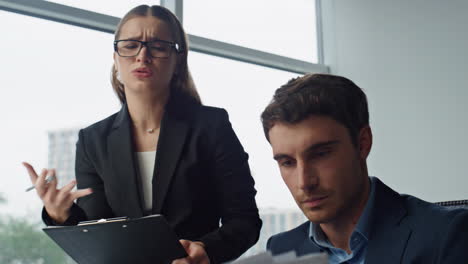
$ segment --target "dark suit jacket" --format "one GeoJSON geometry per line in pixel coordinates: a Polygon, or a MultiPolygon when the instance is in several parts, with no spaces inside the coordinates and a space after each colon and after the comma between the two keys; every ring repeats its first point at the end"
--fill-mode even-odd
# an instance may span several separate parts
{"type": "MultiPolygon", "coordinates": [[[[179,95],[171,97],[162,120],[153,177],[153,206],[151,214],[163,214],[179,237],[185,239],[203,241],[212,263],[219,263],[238,257],[258,240],[261,223],[255,201],[254,181],[249,171],[248,158],[232,129],[226,110],[198,105],[189,99],[179,95]]],[[[121,216],[127,216],[133,218],[145,216],[139,175],[132,138],[131,121],[125,104],[121,111],[80,131],[76,154],[76,173],[77,185],[79,189],[91,187],[94,194],[79,199],[71,210],[71,216],[65,224],[74,225],[80,221],[121,216]]],[[[54,224],[44,211],[43,218],[47,225],[54,224]]]]}
{"type": "MultiPolygon", "coordinates": [[[[468,263],[468,210],[462,209],[451,210],[423,201],[412,196],[398,194],[376,178],[375,205],[365,263],[370,264],[394,264],[399,263],[410,264],[435,264],[468,263]]],[[[310,222],[306,222],[295,229],[272,236],[268,241],[267,248],[274,254],[278,254],[293,250],[299,255],[303,255],[322,251],[309,238],[309,228],[310,222]]]]}

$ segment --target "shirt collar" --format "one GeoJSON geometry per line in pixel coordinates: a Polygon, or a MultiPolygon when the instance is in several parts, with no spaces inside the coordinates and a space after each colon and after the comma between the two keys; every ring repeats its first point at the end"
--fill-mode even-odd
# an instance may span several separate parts
{"type": "Polygon", "coordinates": [[[360,217],[355,229],[355,230],[359,232],[368,240],[371,228],[371,221],[374,209],[375,195],[375,178],[373,177],[369,177],[370,184],[370,188],[369,197],[363,212],[360,217]]]}

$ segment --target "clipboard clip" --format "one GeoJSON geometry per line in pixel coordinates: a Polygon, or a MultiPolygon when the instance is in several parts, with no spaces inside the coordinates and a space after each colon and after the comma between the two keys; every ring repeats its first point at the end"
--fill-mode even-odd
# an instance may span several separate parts
{"type": "Polygon", "coordinates": [[[125,216],[123,217],[118,217],[105,219],[93,220],[86,221],[82,221],[78,223],[78,226],[88,225],[97,224],[107,223],[114,222],[119,222],[128,221],[129,219],[129,218],[125,216]]]}

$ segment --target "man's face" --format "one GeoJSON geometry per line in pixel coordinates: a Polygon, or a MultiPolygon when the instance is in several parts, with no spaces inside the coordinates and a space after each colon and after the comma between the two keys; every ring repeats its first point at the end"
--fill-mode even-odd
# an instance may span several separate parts
{"type": "MultiPolygon", "coordinates": [[[[310,221],[317,223],[325,223],[337,221],[351,215],[362,199],[368,177],[365,168],[365,161],[371,145],[365,146],[363,150],[353,145],[347,128],[331,118],[323,116],[312,116],[296,124],[277,123],[269,130],[269,137],[275,159],[278,163],[282,177],[300,208],[310,221]]],[[[369,127],[360,131],[358,145],[366,144],[366,136],[370,137],[370,145],[372,141],[369,127]]]]}

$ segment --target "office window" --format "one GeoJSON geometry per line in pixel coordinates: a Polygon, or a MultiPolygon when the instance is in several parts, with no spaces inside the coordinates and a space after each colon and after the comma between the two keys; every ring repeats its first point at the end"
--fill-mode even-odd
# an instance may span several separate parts
{"type": "MultiPolygon", "coordinates": [[[[109,80],[113,52],[112,43],[112,35],[12,13],[0,11],[0,24],[11,25],[3,28],[0,49],[2,53],[2,62],[0,69],[2,73],[3,101],[0,105],[2,129],[0,137],[2,168],[5,179],[0,186],[0,191],[9,201],[2,205],[1,213],[10,213],[16,215],[23,215],[31,212],[38,213],[39,201],[34,192],[25,193],[24,189],[30,185],[29,178],[25,170],[21,165],[21,161],[30,161],[39,170],[47,166],[48,148],[48,132],[64,130],[86,126],[109,115],[119,109],[119,104],[111,88],[109,80]]],[[[51,145],[51,150],[62,151],[63,133],[57,133],[57,144],[51,145]]],[[[65,157],[58,155],[57,160],[63,160],[65,157]]]]}
{"type": "Polygon", "coordinates": [[[286,229],[286,214],[280,214],[279,217],[280,218],[279,221],[280,223],[279,228],[281,232],[286,231],[287,227],[286,229]]]}
{"type": "Polygon", "coordinates": [[[260,0],[252,1],[246,0],[228,1],[206,0],[199,0],[195,1],[184,1],[184,25],[187,32],[191,34],[243,46],[314,63],[318,63],[317,54],[317,47],[315,11],[315,1],[307,0],[282,1],[276,0],[260,0]]]}
{"type": "MultiPolygon", "coordinates": [[[[0,135],[2,170],[6,178],[0,186],[0,237],[4,238],[5,223],[16,223],[25,224],[17,230],[39,230],[41,203],[34,191],[26,193],[24,189],[30,185],[29,177],[20,162],[29,161],[39,171],[45,167],[56,167],[63,184],[74,177],[74,144],[78,130],[104,118],[120,109],[120,105],[110,86],[110,70],[113,60],[113,35],[41,19],[0,11],[0,23],[11,26],[3,28],[0,48],[3,52],[1,66],[4,102],[0,105],[2,129],[0,135]]],[[[189,65],[204,104],[225,108],[229,113],[232,126],[250,157],[249,161],[256,184],[257,194],[257,203],[260,208],[295,208],[295,203],[281,179],[269,145],[264,136],[260,120],[260,114],[278,87],[300,74],[283,71],[190,51],[189,65]]],[[[312,62],[317,62],[317,53],[315,33],[315,1],[295,0],[295,4],[283,4],[276,1],[232,2],[221,4],[214,1],[184,2],[184,24],[187,33],[312,62]],[[217,8],[219,12],[205,12],[217,8]]],[[[121,1],[112,4],[93,1],[56,0],[51,2],[63,4],[109,15],[121,17],[131,8],[142,3],[138,1],[121,1]]],[[[62,263],[63,253],[53,247],[47,257],[37,255],[37,261],[48,263],[62,263]]],[[[262,232],[258,250],[263,250],[267,235],[262,232]]],[[[21,258],[20,247],[9,252],[21,258]]],[[[4,259],[6,252],[0,251],[0,264],[4,259]]],[[[20,243],[23,247],[34,246],[27,243],[20,243]]],[[[275,226],[277,221],[274,217],[270,219],[275,226]]],[[[47,238],[42,234],[34,239],[47,238]]],[[[22,239],[22,241],[36,241],[33,239],[22,239]]],[[[285,219],[279,219],[282,226],[285,219]]],[[[24,250],[28,253],[35,250],[24,250]]],[[[150,4],[160,4],[156,1],[150,4]]]]}
{"type": "MultiPolygon", "coordinates": [[[[112,35],[31,17],[0,11],[0,24],[11,26],[3,27],[0,48],[2,52],[2,61],[0,65],[3,101],[0,106],[2,130],[0,135],[2,180],[0,187],[0,234],[2,247],[0,247],[0,262],[4,264],[9,257],[16,257],[20,264],[29,257],[29,261],[42,259],[46,263],[63,263],[63,254],[41,231],[40,214],[42,205],[34,190],[26,193],[25,189],[31,185],[29,177],[20,162],[29,161],[38,171],[48,166],[48,159],[62,163],[64,169],[73,169],[67,163],[72,158],[61,155],[70,151],[63,146],[66,134],[59,132],[84,127],[109,115],[119,109],[119,104],[111,88],[109,80],[113,52],[112,43],[112,35]],[[57,142],[49,147],[48,132],[58,131],[56,136],[57,142]],[[43,245],[44,249],[34,249],[43,245]],[[51,151],[57,154],[54,159],[51,151]]],[[[63,175],[58,174],[59,181],[63,175]]]]}
{"type": "Polygon", "coordinates": [[[292,78],[298,76],[298,74],[286,72],[203,54],[192,52],[189,56],[189,66],[194,78],[195,83],[204,104],[225,108],[228,111],[231,123],[245,150],[249,155],[249,163],[256,183],[257,193],[257,203],[259,207],[287,207],[293,207],[295,204],[281,178],[269,144],[265,138],[260,120],[260,114],[271,99],[275,90],[292,78]]]}
{"type": "Polygon", "coordinates": [[[160,0],[151,1],[131,0],[107,1],[85,0],[48,0],[48,2],[52,2],[74,7],[91,11],[99,13],[113,16],[117,17],[121,17],[132,8],[142,4],[155,5],[160,5],[160,0]]]}

